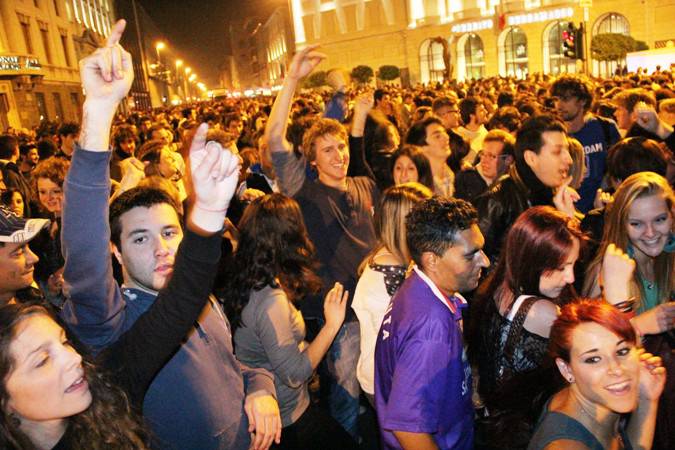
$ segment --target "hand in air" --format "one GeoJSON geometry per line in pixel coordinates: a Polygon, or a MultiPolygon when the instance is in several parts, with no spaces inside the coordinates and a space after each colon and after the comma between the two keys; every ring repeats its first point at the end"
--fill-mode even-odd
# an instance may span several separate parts
{"type": "Polygon", "coordinates": [[[298,80],[310,74],[318,64],[326,58],[326,55],[322,53],[314,51],[319,45],[310,45],[296,53],[292,60],[288,73],[288,77],[298,80]]]}
{"type": "Polygon", "coordinates": [[[93,53],[80,61],[80,75],[87,100],[102,100],[116,104],[126,96],[131,86],[134,76],[131,55],[118,44],[126,26],[125,20],[119,20],[113,27],[104,47],[98,49],[93,53]]]}
{"type": "Polygon", "coordinates": [[[197,130],[189,151],[189,157],[193,189],[195,197],[191,217],[194,224],[205,231],[216,232],[222,229],[226,212],[238,182],[241,159],[235,149],[225,149],[218,143],[214,141],[206,142],[208,124],[201,124],[197,130]]]}

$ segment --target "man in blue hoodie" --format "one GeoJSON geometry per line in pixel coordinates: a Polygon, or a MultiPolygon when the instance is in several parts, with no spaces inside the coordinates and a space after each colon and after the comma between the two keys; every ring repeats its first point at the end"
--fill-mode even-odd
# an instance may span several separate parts
{"type": "MultiPolygon", "coordinates": [[[[175,254],[184,235],[177,207],[166,193],[157,189],[135,188],[122,194],[108,207],[110,188],[109,165],[109,137],[112,120],[119,103],[127,94],[133,79],[131,56],[118,44],[126,23],[120,21],[114,27],[105,47],[81,61],[81,77],[86,95],[79,146],[73,154],[71,169],[64,184],[65,195],[62,222],[63,253],[66,260],[64,275],[68,297],[61,314],[82,341],[98,351],[115,342],[150,306],[171,277],[175,254]],[[113,253],[123,268],[124,284],[120,287],[113,278],[108,237],[112,242],[113,253]]],[[[143,414],[155,437],[154,447],[165,449],[265,449],[280,438],[280,419],[271,375],[264,370],[253,370],[240,364],[233,355],[230,326],[219,305],[211,299],[181,346],[156,375],[143,401],[143,414]]],[[[194,207],[212,230],[222,229],[223,210],[216,211],[201,199],[196,186],[197,193],[194,207]]],[[[197,131],[191,150],[192,156],[207,153],[206,126],[202,125],[197,131]]]]}

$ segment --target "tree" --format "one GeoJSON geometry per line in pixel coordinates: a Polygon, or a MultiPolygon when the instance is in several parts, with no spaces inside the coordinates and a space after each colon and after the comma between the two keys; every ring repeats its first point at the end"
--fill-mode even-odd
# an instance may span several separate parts
{"type": "Polygon", "coordinates": [[[315,88],[327,85],[327,71],[315,71],[305,78],[303,85],[303,87],[308,88],[315,88]]]}
{"type": "Polygon", "coordinates": [[[380,80],[387,81],[394,80],[400,76],[400,71],[397,66],[389,65],[383,65],[378,69],[377,76],[380,80]]]}
{"type": "Polygon", "coordinates": [[[648,46],[642,41],[636,41],[633,37],[622,34],[614,33],[602,33],[593,37],[591,44],[591,53],[593,58],[600,61],[614,61],[623,60],[626,56],[626,54],[630,52],[648,49],[648,46]]]}
{"type": "Polygon", "coordinates": [[[351,72],[351,78],[360,84],[368,84],[374,76],[374,72],[372,68],[364,65],[360,65],[353,68],[351,72]]]}

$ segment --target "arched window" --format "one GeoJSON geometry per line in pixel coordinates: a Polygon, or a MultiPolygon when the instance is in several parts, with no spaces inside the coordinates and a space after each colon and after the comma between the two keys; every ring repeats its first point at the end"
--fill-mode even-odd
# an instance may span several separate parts
{"type": "Polygon", "coordinates": [[[512,27],[501,33],[499,40],[499,49],[500,75],[505,76],[514,76],[518,78],[524,78],[528,73],[528,56],[527,39],[525,34],[520,28],[512,27]]]}
{"type": "Polygon", "coordinates": [[[438,82],[442,82],[445,68],[445,64],[443,60],[443,44],[437,41],[429,39],[422,42],[419,55],[420,61],[420,81],[425,84],[438,82]]]}
{"type": "Polygon", "coordinates": [[[468,36],[464,45],[465,70],[466,78],[470,79],[474,78],[477,79],[483,77],[485,65],[484,58],[484,49],[482,40],[478,35],[471,33],[468,36]]]}
{"type": "MultiPolygon", "coordinates": [[[[608,33],[613,33],[629,35],[629,23],[626,17],[620,14],[611,12],[613,13],[608,13],[598,18],[593,27],[592,32],[593,37],[599,34],[608,33]]],[[[625,62],[607,61],[598,61],[594,59],[592,61],[592,71],[595,76],[611,76],[614,72],[619,64],[625,65],[625,62]]]]}
{"type": "Polygon", "coordinates": [[[543,50],[544,72],[556,75],[563,73],[576,73],[576,60],[564,57],[562,48],[563,44],[562,35],[563,30],[567,29],[569,22],[562,22],[559,21],[550,23],[545,29],[543,35],[543,50]]]}

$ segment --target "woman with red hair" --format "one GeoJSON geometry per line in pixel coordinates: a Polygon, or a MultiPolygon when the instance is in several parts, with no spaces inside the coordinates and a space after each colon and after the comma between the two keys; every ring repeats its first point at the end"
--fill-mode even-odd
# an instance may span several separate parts
{"type": "Polygon", "coordinates": [[[661,359],[639,349],[635,331],[625,314],[607,302],[594,300],[579,300],[565,306],[551,328],[549,350],[562,376],[570,384],[550,399],[545,408],[528,450],[549,449],[586,449],[633,448],[650,449],[652,445],[659,399],[665,384],[665,370],[661,365],[661,359]],[[622,420],[622,415],[632,413],[627,421],[622,420]]]}

